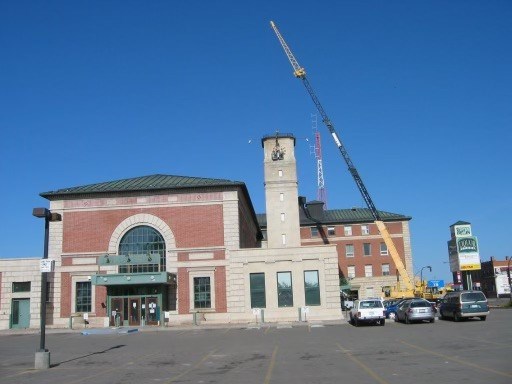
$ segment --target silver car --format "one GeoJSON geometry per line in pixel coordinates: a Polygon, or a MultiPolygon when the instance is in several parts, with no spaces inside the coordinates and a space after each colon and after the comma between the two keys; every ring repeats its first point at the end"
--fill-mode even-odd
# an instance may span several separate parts
{"type": "Polygon", "coordinates": [[[395,319],[396,322],[403,321],[407,324],[409,324],[414,321],[420,321],[427,320],[431,323],[435,323],[435,313],[430,302],[426,300],[422,299],[413,299],[404,301],[397,309],[395,319]]]}

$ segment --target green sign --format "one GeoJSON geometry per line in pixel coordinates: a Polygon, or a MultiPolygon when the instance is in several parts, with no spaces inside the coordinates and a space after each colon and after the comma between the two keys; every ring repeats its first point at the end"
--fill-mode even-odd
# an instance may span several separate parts
{"type": "Polygon", "coordinates": [[[476,237],[464,237],[466,238],[461,238],[457,240],[457,247],[458,253],[478,253],[478,246],[476,237]]]}

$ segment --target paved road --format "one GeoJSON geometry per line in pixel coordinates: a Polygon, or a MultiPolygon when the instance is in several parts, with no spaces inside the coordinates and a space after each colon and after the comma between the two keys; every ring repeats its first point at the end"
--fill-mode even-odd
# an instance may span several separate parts
{"type": "Polygon", "coordinates": [[[47,333],[47,345],[51,353],[51,368],[43,371],[34,370],[34,353],[39,344],[39,335],[17,335],[0,333],[0,383],[74,383],[228,383],[264,383],[339,383],[343,381],[361,384],[370,383],[439,383],[512,383],[512,333],[510,329],[512,310],[495,309],[485,322],[477,320],[456,323],[449,321],[407,325],[388,321],[385,327],[375,326],[354,327],[347,324],[325,324],[265,326],[258,328],[237,327],[209,329],[202,328],[172,329],[124,334],[93,334],[86,336],[79,333],[47,333]]]}

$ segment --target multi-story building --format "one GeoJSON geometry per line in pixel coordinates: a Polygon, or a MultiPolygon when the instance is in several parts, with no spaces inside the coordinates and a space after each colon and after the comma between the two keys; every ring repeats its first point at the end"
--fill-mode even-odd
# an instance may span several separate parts
{"type": "Polygon", "coordinates": [[[281,134],[263,138],[266,205],[269,221],[267,226],[268,240],[262,248],[262,236],[247,188],[243,182],[218,179],[154,175],[62,189],[41,193],[49,202],[49,211],[60,215],[61,220],[49,223],[48,259],[54,263],[54,271],[46,273],[47,285],[43,287],[38,259],[5,259],[0,261],[0,328],[37,327],[40,323],[41,287],[47,291],[46,324],[52,327],[68,327],[78,322],[98,327],[176,324],[195,321],[220,322],[251,322],[264,317],[266,321],[296,320],[303,309],[309,319],[336,319],[341,317],[339,289],[338,257],[335,244],[301,245],[294,136],[281,134]]]}
{"type": "MultiPolygon", "coordinates": [[[[329,244],[336,245],[340,280],[342,285],[346,285],[351,291],[352,296],[363,298],[368,297],[385,297],[390,288],[397,285],[397,271],[394,263],[368,209],[360,208],[329,210],[323,210],[323,203],[319,201],[313,201],[305,204],[305,209],[301,210],[300,225],[301,245],[306,246],[315,246],[321,244],[329,244]]],[[[380,211],[381,216],[386,225],[409,276],[413,276],[413,269],[409,227],[410,217],[398,214],[380,211]]],[[[264,235],[266,235],[266,214],[259,214],[258,219],[264,235]]]]}

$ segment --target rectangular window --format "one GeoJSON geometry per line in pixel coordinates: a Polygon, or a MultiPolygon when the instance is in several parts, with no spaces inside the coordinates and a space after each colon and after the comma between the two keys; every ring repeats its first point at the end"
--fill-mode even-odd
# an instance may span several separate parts
{"type": "Polygon", "coordinates": [[[282,234],[282,245],[286,245],[286,234],[282,234]]]}
{"type": "Polygon", "coordinates": [[[285,220],[285,213],[281,213],[280,218],[281,216],[281,222],[284,222],[285,220]]]}
{"type": "Polygon", "coordinates": [[[320,298],[319,277],[317,269],[312,271],[304,271],[304,278],[305,300],[305,305],[320,305],[320,298]]]}
{"type": "Polygon", "coordinates": [[[310,228],[311,232],[311,237],[317,237],[319,236],[319,232],[317,227],[312,227],[310,228]]]}
{"type": "Polygon", "coordinates": [[[380,244],[380,255],[383,256],[387,256],[389,254],[388,251],[387,245],[383,242],[381,243],[380,244]]]}
{"type": "Polygon", "coordinates": [[[373,275],[373,269],[372,265],[365,265],[365,277],[372,277],[373,275]]]}
{"type": "Polygon", "coordinates": [[[92,302],[91,298],[92,298],[91,282],[87,281],[88,282],[76,282],[76,312],[91,312],[92,308],[92,302]]]}
{"type": "Polygon", "coordinates": [[[263,238],[264,241],[268,240],[267,235],[267,230],[262,230],[262,234],[263,238]]]}
{"type": "Polygon", "coordinates": [[[347,236],[352,236],[352,227],[350,226],[344,226],[344,235],[347,236]]]}
{"type": "Polygon", "coordinates": [[[374,288],[372,287],[366,287],[366,297],[369,298],[374,297],[374,288]]]}
{"type": "Polygon", "coordinates": [[[327,228],[328,236],[334,236],[336,235],[335,228],[334,226],[330,226],[328,227],[327,228]]]}
{"type": "Polygon", "coordinates": [[[354,257],[354,245],[352,244],[346,244],[345,247],[345,256],[348,257],[354,257]]]}
{"type": "Polygon", "coordinates": [[[292,277],[291,272],[278,272],[277,275],[278,302],[278,307],[293,307],[293,300],[292,281],[292,277]]]}
{"type": "Polygon", "coordinates": [[[351,265],[350,264],[347,268],[347,275],[349,279],[357,277],[356,276],[355,266],[351,265]]]}
{"type": "Polygon", "coordinates": [[[369,243],[364,243],[363,246],[363,255],[366,256],[371,256],[371,244],[369,243]]]}
{"type": "Polygon", "coordinates": [[[382,275],[385,276],[389,276],[390,274],[390,265],[388,264],[382,264],[382,275]]]}
{"type": "Polygon", "coordinates": [[[284,201],[284,193],[280,193],[280,200],[281,202],[284,201]]]}
{"type": "Polygon", "coordinates": [[[13,293],[18,292],[30,292],[31,290],[31,282],[13,282],[12,285],[12,291],[13,293]]]}
{"type": "Polygon", "coordinates": [[[193,281],[194,283],[194,309],[207,308],[211,308],[211,290],[210,277],[194,277],[193,281]]]}
{"type": "Polygon", "coordinates": [[[361,225],[361,234],[364,235],[369,235],[370,233],[369,229],[369,225],[361,225]]]}
{"type": "Polygon", "coordinates": [[[281,177],[283,176],[283,171],[282,170],[278,170],[278,176],[281,177]]]}
{"type": "Polygon", "coordinates": [[[251,304],[251,308],[266,308],[265,283],[265,273],[250,273],[250,288],[251,304]]]}

